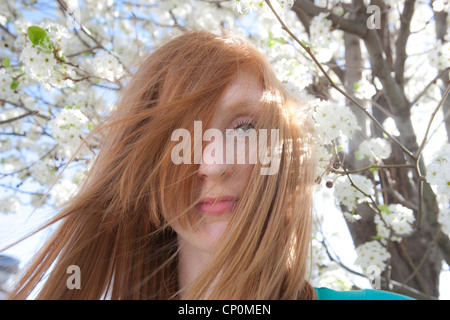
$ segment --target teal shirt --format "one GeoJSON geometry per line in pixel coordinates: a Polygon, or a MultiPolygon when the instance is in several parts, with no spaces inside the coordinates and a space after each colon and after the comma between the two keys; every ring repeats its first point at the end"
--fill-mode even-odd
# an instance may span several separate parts
{"type": "Polygon", "coordinates": [[[315,288],[317,295],[317,300],[415,300],[409,297],[394,293],[380,290],[368,289],[349,291],[337,291],[330,289],[321,287],[323,288],[315,288]]]}

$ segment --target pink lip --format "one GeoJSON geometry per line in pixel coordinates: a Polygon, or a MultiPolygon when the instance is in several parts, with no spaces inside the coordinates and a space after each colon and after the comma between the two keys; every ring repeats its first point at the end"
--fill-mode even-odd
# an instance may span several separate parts
{"type": "Polygon", "coordinates": [[[209,215],[220,215],[233,210],[237,203],[237,198],[232,196],[225,196],[223,197],[209,197],[203,198],[201,202],[197,205],[197,209],[204,214],[209,215]]]}

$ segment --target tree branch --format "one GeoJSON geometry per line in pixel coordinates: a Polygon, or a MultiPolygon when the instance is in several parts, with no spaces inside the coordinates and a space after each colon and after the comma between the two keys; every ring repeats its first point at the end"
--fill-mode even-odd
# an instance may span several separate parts
{"type": "MultiPolygon", "coordinates": [[[[281,25],[283,30],[284,30],[304,49],[313,60],[318,67],[326,78],[332,87],[335,89],[348,99],[357,107],[365,113],[382,132],[386,134],[386,136],[406,154],[415,160],[415,155],[406,147],[395,138],[388,132],[384,128],[375,118],[372,114],[365,109],[356,99],[352,97],[334,83],[334,82],[323,68],[321,64],[316,58],[309,47],[307,46],[294,35],[279,16],[271,5],[270,0],[266,0],[266,2],[273,13],[281,25]]],[[[395,84],[395,81],[392,82],[395,84]]]]}
{"type": "Polygon", "coordinates": [[[333,22],[333,27],[359,36],[363,38],[367,30],[365,24],[361,25],[360,21],[354,20],[346,19],[335,14],[329,12],[329,10],[325,8],[318,7],[308,0],[298,0],[293,4],[292,10],[298,15],[302,15],[305,13],[311,16],[315,16],[321,13],[329,13],[327,17],[329,20],[333,22]]]}
{"type": "Polygon", "coordinates": [[[406,0],[404,4],[404,8],[402,14],[400,18],[401,24],[395,45],[396,49],[396,56],[394,64],[394,69],[396,82],[401,86],[403,86],[404,80],[404,75],[405,61],[407,57],[406,50],[406,44],[410,34],[410,25],[412,17],[414,12],[415,0],[406,0]]]}
{"type": "Polygon", "coordinates": [[[30,112],[26,112],[21,115],[5,120],[0,121],[0,125],[1,125],[13,122],[19,120],[28,116],[37,114],[39,112],[37,111],[28,111],[30,112]]]}
{"type": "Polygon", "coordinates": [[[122,66],[127,73],[127,74],[131,75],[131,71],[128,68],[115,53],[105,48],[101,43],[101,42],[96,39],[92,34],[81,22],[76,20],[72,13],[69,9],[67,5],[64,0],[57,0],[57,1],[62,9],[66,13],[76,21],[78,22],[81,30],[95,43],[97,47],[101,48],[109,53],[115,57],[122,66]]]}

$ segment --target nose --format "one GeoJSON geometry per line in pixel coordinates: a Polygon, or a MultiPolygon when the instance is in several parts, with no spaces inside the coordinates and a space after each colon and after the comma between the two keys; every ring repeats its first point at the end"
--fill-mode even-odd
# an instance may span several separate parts
{"type": "Polygon", "coordinates": [[[199,169],[198,173],[199,177],[203,179],[207,178],[211,180],[215,180],[223,176],[229,167],[229,166],[226,162],[225,152],[224,151],[225,145],[223,139],[221,139],[219,135],[215,134],[211,140],[212,141],[208,141],[205,146],[202,153],[202,160],[199,169]]]}

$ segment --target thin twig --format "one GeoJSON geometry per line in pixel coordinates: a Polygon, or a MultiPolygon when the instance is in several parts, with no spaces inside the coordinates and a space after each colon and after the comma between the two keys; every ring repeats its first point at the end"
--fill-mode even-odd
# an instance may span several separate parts
{"type": "Polygon", "coordinates": [[[408,263],[413,270],[415,275],[416,275],[419,282],[424,292],[427,296],[431,298],[431,296],[429,292],[426,287],[423,277],[420,274],[417,267],[415,266],[410,257],[406,249],[403,245],[404,244],[400,243],[399,246],[405,255],[408,262],[408,263]]]}
{"type": "Polygon", "coordinates": [[[338,174],[351,174],[356,173],[363,172],[367,170],[377,169],[388,168],[415,168],[415,164],[394,164],[390,165],[374,165],[358,169],[342,171],[338,170],[332,169],[332,172],[338,174]]]}
{"type": "Polygon", "coordinates": [[[429,254],[430,254],[432,249],[437,245],[439,241],[442,237],[444,235],[441,230],[439,230],[433,241],[433,243],[428,247],[426,252],[423,255],[423,256],[416,269],[413,269],[413,271],[411,275],[406,278],[403,282],[406,284],[416,275],[416,272],[420,272],[419,271],[427,259],[429,254]]]}
{"type": "Polygon", "coordinates": [[[122,66],[129,76],[130,75],[132,74],[130,70],[128,68],[115,53],[110,50],[109,50],[102,45],[100,41],[98,41],[86,27],[79,21],[75,18],[73,12],[70,11],[67,5],[64,0],[57,0],[63,10],[79,24],[81,30],[100,48],[106,51],[117,59],[117,60],[122,66]]]}
{"type": "Polygon", "coordinates": [[[13,122],[29,116],[32,115],[34,115],[38,112],[36,111],[28,111],[30,112],[26,112],[23,114],[9,119],[0,121],[0,125],[1,125],[13,122]]]}
{"type": "Polygon", "coordinates": [[[419,94],[415,97],[411,103],[411,105],[414,105],[426,92],[431,85],[435,83],[437,79],[439,79],[442,75],[443,74],[449,70],[447,69],[443,69],[445,70],[442,70],[429,82],[419,94]]]}
{"type": "Polygon", "coordinates": [[[440,109],[447,97],[450,91],[450,85],[448,85],[446,90],[441,99],[439,103],[433,112],[430,119],[428,124],[426,130],[424,137],[417,153],[417,159],[419,159],[425,145],[427,141],[427,139],[431,126],[432,123],[437,113],[440,109]]]}
{"type": "Polygon", "coordinates": [[[3,99],[0,98],[0,102],[10,104],[23,109],[30,113],[31,113],[35,116],[39,117],[46,120],[50,120],[51,119],[47,116],[43,115],[37,111],[36,110],[32,110],[26,107],[25,106],[22,102],[22,104],[15,102],[3,99]]]}

